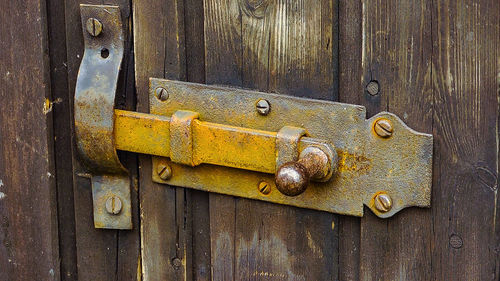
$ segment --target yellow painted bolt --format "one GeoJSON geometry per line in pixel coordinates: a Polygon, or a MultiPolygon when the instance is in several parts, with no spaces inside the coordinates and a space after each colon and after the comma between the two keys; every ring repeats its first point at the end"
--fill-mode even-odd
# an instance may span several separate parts
{"type": "Polygon", "coordinates": [[[271,191],[271,185],[268,183],[264,181],[261,181],[258,186],[259,192],[260,192],[265,195],[269,194],[271,191]]]}
{"type": "Polygon", "coordinates": [[[390,211],[392,207],[392,201],[391,197],[387,194],[383,193],[378,193],[380,194],[377,194],[374,201],[376,209],[379,211],[384,213],[390,211]]]}
{"type": "Polygon", "coordinates": [[[379,136],[383,138],[387,138],[391,136],[393,132],[393,128],[391,123],[389,120],[385,119],[381,119],[377,120],[374,126],[374,130],[378,136],[379,136]]]}

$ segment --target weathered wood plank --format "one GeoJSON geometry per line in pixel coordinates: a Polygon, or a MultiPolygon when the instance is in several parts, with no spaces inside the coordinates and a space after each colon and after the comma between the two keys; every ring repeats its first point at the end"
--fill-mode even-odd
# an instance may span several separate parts
{"type": "MultiPolygon", "coordinates": [[[[73,153],[75,221],[77,254],[78,280],[118,280],[132,277],[136,278],[139,259],[139,227],[137,203],[137,192],[132,186],[132,206],[134,231],[123,231],[95,229],[93,223],[92,193],[89,179],[81,176],[86,170],[79,162],[76,149],[73,153]]],[[[75,84],[80,63],[84,51],[79,3],[94,4],[102,4],[102,1],[77,1],[65,3],[66,33],[67,45],[66,43],[68,66],[68,97],[72,109],[75,84]]],[[[128,26],[130,22],[130,12],[131,8],[128,1],[118,0],[105,3],[109,5],[118,5],[121,11],[125,34],[125,45],[124,58],[120,75],[117,96],[117,106],[122,107],[131,106],[125,102],[133,92],[127,91],[127,79],[131,74],[129,65],[130,59],[131,35],[128,26]]],[[[131,171],[132,182],[136,181],[133,170],[131,171]]],[[[127,167],[133,167],[133,163],[125,163],[127,167]]]]}
{"type": "MultiPolygon", "coordinates": [[[[184,189],[153,183],[151,179],[151,158],[147,156],[139,156],[139,172],[142,256],[142,272],[143,280],[190,280],[192,275],[191,265],[190,222],[187,218],[189,195],[184,189]]],[[[135,77],[137,91],[137,110],[141,112],[149,112],[149,77],[162,77],[170,79],[186,80],[186,60],[184,52],[184,12],[183,1],[172,0],[166,1],[133,1],[134,21],[135,77]]]]}
{"type": "Polygon", "coordinates": [[[55,163],[55,175],[57,190],[58,222],[59,232],[59,247],[61,280],[77,280],[77,255],[76,242],[73,186],[72,143],[71,122],[72,124],[71,111],[72,106],[68,93],[68,74],[67,70],[66,45],[60,42],[66,42],[65,17],[61,16],[65,13],[64,0],[51,0],[47,2],[47,21],[49,34],[50,76],[52,99],[52,105],[55,163]]]}
{"type": "MultiPolygon", "coordinates": [[[[205,34],[206,82],[214,84],[226,84],[293,95],[327,99],[335,99],[334,73],[336,69],[333,30],[336,20],[336,12],[331,1],[320,1],[312,3],[304,1],[264,1],[257,3],[253,1],[236,1],[206,0],[205,5],[205,34]]],[[[210,225],[211,233],[213,280],[335,280],[337,275],[337,232],[334,226],[335,217],[331,214],[243,199],[210,194],[210,225]]]]}
{"type": "MultiPolygon", "coordinates": [[[[208,193],[195,190],[185,190],[189,194],[188,207],[191,211],[190,216],[186,219],[191,222],[192,250],[189,254],[192,258],[192,279],[200,281],[211,280],[211,263],[210,240],[210,224],[209,197],[208,193]]],[[[204,32],[204,16],[203,1],[195,0],[185,0],[184,5],[185,42],[187,81],[201,83],[205,83],[205,65],[204,32]]]]}
{"type": "Polygon", "coordinates": [[[432,197],[432,218],[433,236],[425,242],[431,245],[433,268],[430,278],[434,280],[499,280],[498,230],[498,148],[499,97],[500,27],[500,2],[496,0],[470,0],[461,2],[447,1],[432,2],[432,90],[434,106],[433,125],[433,133],[435,137],[434,185],[432,197]]]}
{"type": "Polygon", "coordinates": [[[52,116],[49,110],[51,101],[49,60],[47,54],[48,42],[46,1],[5,1],[0,4],[0,95],[1,101],[0,107],[0,280],[60,280],[58,238],[57,209],[52,128],[52,116]]]}
{"type": "MultiPolygon", "coordinates": [[[[362,84],[362,78],[361,58],[362,48],[360,43],[362,36],[362,5],[360,1],[339,1],[339,35],[338,39],[339,51],[338,57],[339,71],[339,101],[354,104],[361,104],[361,98],[364,92],[364,88],[362,84]]],[[[350,280],[355,281],[360,280],[359,276],[360,256],[360,218],[345,216],[339,216],[339,280],[350,280]]]]}
{"type": "MultiPolygon", "coordinates": [[[[411,128],[424,132],[432,132],[431,46],[430,2],[422,1],[362,1],[362,15],[361,66],[361,73],[354,75],[367,88],[354,94],[360,97],[360,104],[367,106],[368,117],[385,110],[395,113],[403,119],[411,128]],[[367,90],[370,82],[378,86],[379,91],[367,90]]],[[[430,209],[412,208],[399,213],[391,219],[383,220],[378,218],[367,209],[361,221],[360,260],[360,280],[429,280],[432,261],[429,240],[432,234],[430,209]]]]}

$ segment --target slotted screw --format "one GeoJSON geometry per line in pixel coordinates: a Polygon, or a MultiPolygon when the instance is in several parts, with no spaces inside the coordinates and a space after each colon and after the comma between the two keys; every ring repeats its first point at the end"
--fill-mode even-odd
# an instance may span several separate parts
{"type": "Polygon", "coordinates": [[[370,95],[374,96],[378,94],[379,92],[379,85],[377,81],[370,81],[366,87],[366,89],[370,95]]]}
{"type": "Polygon", "coordinates": [[[160,179],[164,180],[168,180],[172,175],[172,171],[170,166],[162,163],[157,166],[157,173],[160,178],[160,179]]]}
{"type": "Polygon", "coordinates": [[[392,201],[391,197],[388,194],[382,193],[378,194],[377,194],[374,201],[376,209],[379,211],[384,213],[390,211],[392,207],[392,201]]]}
{"type": "Polygon", "coordinates": [[[165,88],[159,87],[155,90],[155,94],[157,98],[161,101],[165,101],[169,98],[169,94],[167,90],[165,88]]]}
{"type": "Polygon", "coordinates": [[[86,23],[86,28],[88,32],[90,35],[95,37],[101,34],[103,27],[102,23],[98,20],[94,18],[89,18],[86,23]]]}
{"type": "Polygon", "coordinates": [[[269,114],[270,110],[270,105],[268,101],[264,99],[260,99],[257,103],[256,105],[256,109],[259,114],[265,116],[269,114]]]}
{"type": "Polygon", "coordinates": [[[265,195],[269,194],[271,191],[271,185],[268,183],[264,181],[261,181],[258,186],[259,192],[260,192],[265,195]]]}
{"type": "Polygon", "coordinates": [[[393,128],[391,123],[389,120],[385,119],[380,119],[378,120],[377,120],[374,126],[374,129],[377,135],[383,138],[387,138],[391,136],[393,132],[393,128]]]}
{"type": "Polygon", "coordinates": [[[110,214],[115,215],[119,214],[122,208],[122,203],[121,199],[117,196],[116,195],[112,195],[110,196],[109,196],[105,203],[105,207],[107,212],[110,214]]]}

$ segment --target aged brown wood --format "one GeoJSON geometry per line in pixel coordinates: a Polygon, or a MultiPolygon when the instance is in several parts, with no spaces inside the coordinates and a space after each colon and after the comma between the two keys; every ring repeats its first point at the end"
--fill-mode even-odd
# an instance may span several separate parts
{"type": "Polygon", "coordinates": [[[497,207],[498,193],[499,106],[500,88],[500,2],[495,0],[432,3],[432,90],[434,106],[433,123],[433,133],[435,137],[435,147],[433,203],[431,210],[433,235],[425,240],[431,245],[432,257],[432,274],[430,278],[436,280],[499,280],[499,215],[497,207]]]}
{"type": "MultiPolygon", "coordinates": [[[[206,82],[238,86],[293,95],[327,99],[334,99],[337,94],[334,89],[335,58],[336,54],[333,31],[336,21],[336,11],[331,1],[260,1],[232,1],[206,0],[205,5],[205,34],[206,82]]],[[[334,227],[334,216],[330,214],[214,194],[210,194],[210,229],[213,280],[320,280],[335,279],[337,275],[337,231],[334,227]]]]}
{"type": "MultiPolygon", "coordinates": [[[[75,219],[78,280],[131,280],[137,278],[140,245],[139,234],[138,193],[136,184],[131,190],[132,198],[132,209],[134,229],[130,231],[95,229],[93,225],[93,213],[91,188],[89,179],[85,177],[86,170],[79,162],[76,150],[74,150],[73,170],[74,174],[74,197],[75,219]]],[[[102,4],[102,1],[77,1],[65,3],[65,19],[68,74],[68,92],[69,104],[72,108],[75,84],[79,66],[84,51],[79,3],[94,4],[102,4]]],[[[130,59],[131,36],[130,32],[125,32],[125,52],[118,90],[118,106],[130,108],[130,104],[125,103],[131,99],[125,97],[134,95],[130,81],[133,69],[130,64],[130,59]]],[[[128,1],[112,1],[105,4],[120,6],[125,31],[129,31],[128,25],[130,21],[131,8],[128,1]]],[[[136,183],[133,160],[129,160],[126,164],[131,171],[132,183],[136,183]]]]}
{"type": "MultiPolygon", "coordinates": [[[[361,104],[366,106],[368,115],[372,116],[378,112],[386,110],[398,115],[412,128],[418,131],[432,133],[432,84],[431,59],[432,53],[431,20],[430,2],[400,1],[385,1],[381,2],[363,1],[362,19],[361,24],[363,35],[361,58],[362,73],[357,75],[361,80],[363,86],[367,86],[372,80],[379,84],[379,93],[373,96],[366,90],[357,94],[361,96],[361,104]]],[[[360,280],[430,280],[431,246],[429,239],[432,235],[431,211],[427,209],[410,208],[388,220],[380,220],[367,209],[361,221],[360,262],[360,280]]]]}
{"type": "MultiPolygon", "coordinates": [[[[151,179],[151,158],[147,156],[141,156],[139,169],[142,257],[142,274],[143,280],[190,280],[192,275],[191,264],[192,253],[191,248],[191,240],[189,200],[190,194],[181,188],[175,188],[153,183],[151,179]]],[[[136,66],[137,110],[143,112],[149,112],[149,77],[161,77],[180,80],[186,80],[186,62],[184,42],[184,2],[175,0],[161,1],[133,1],[134,19],[134,43],[136,66]]]]}
{"type": "Polygon", "coordinates": [[[83,52],[79,3],[103,4],[97,0],[77,1],[50,0],[0,4],[0,162],[0,280],[376,280],[498,280],[500,276],[498,209],[498,141],[500,65],[500,2],[495,0],[435,1],[376,1],[194,0],[110,1],[121,7],[127,42],[117,101],[118,107],[133,110],[137,94],[137,111],[148,112],[148,77],[158,77],[250,88],[290,95],[342,101],[366,106],[369,116],[384,110],[394,112],[415,130],[433,133],[435,139],[432,205],[430,209],[408,208],[389,219],[377,219],[367,208],[362,219],[171,187],[151,183],[151,157],[126,154],[120,156],[131,172],[134,222],[133,231],[95,230],[93,225],[90,183],[78,159],[72,138],[72,103],[77,72],[83,52]],[[372,95],[365,89],[372,80],[378,82],[379,94],[372,95]]]}
{"type": "Polygon", "coordinates": [[[49,61],[46,52],[48,45],[45,7],[46,1],[5,1],[0,4],[0,67],[0,247],[0,280],[59,280],[59,261],[56,190],[53,146],[51,104],[49,61]]]}
{"type": "Polygon", "coordinates": [[[77,280],[77,258],[74,203],[73,184],[72,148],[71,129],[72,120],[70,111],[72,107],[68,93],[68,82],[67,62],[66,53],[67,55],[66,44],[60,42],[66,42],[65,21],[64,12],[64,0],[52,0],[47,2],[47,21],[49,37],[48,39],[50,60],[50,76],[52,100],[53,131],[54,137],[54,149],[56,173],[57,198],[58,214],[60,272],[61,280],[77,280]]]}

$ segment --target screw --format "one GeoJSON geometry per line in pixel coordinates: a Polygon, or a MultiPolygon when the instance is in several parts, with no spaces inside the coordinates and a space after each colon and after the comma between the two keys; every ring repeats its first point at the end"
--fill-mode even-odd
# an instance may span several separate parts
{"type": "Polygon", "coordinates": [[[115,215],[119,214],[122,208],[122,203],[121,199],[118,196],[112,195],[110,196],[109,196],[105,203],[105,207],[107,212],[110,214],[115,215]]]}
{"type": "Polygon", "coordinates": [[[86,28],[88,32],[90,35],[95,37],[99,35],[102,31],[103,26],[101,22],[98,20],[94,18],[89,18],[86,23],[86,28]]]}
{"type": "Polygon", "coordinates": [[[162,163],[157,166],[157,173],[159,177],[163,180],[168,180],[172,175],[172,170],[170,166],[162,163]]]}
{"type": "Polygon", "coordinates": [[[182,261],[178,258],[174,258],[172,261],[172,263],[173,267],[178,268],[181,266],[182,266],[182,261]]]}
{"type": "Polygon", "coordinates": [[[452,248],[457,249],[461,248],[463,245],[463,241],[461,237],[455,234],[452,234],[449,239],[449,242],[452,248]]]}
{"type": "Polygon", "coordinates": [[[169,98],[169,94],[165,88],[159,87],[155,90],[156,97],[161,101],[165,101],[169,98]]]}
{"type": "Polygon", "coordinates": [[[270,110],[270,105],[268,101],[264,99],[260,99],[257,103],[256,105],[256,109],[259,114],[265,116],[269,114],[270,110]]]}
{"type": "Polygon", "coordinates": [[[384,213],[390,211],[392,207],[392,200],[388,194],[382,193],[378,193],[380,194],[377,194],[374,200],[376,209],[379,211],[384,213]]]}
{"type": "Polygon", "coordinates": [[[393,128],[391,123],[389,120],[385,119],[380,119],[375,122],[374,129],[377,135],[383,138],[386,138],[391,136],[393,132],[393,128]]]}
{"type": "Polygon", "coordinates": [[[377,81],[371,80],[366,87],[366,89],[370,95],[374,96],[378,94],[379,92],[379,85],[377,81]]]}
{"type": "Polygon", "coordinates": [[[270,193],[271,191],[271,185],[264,181],[261,181],[258,186],[259,191],[263,194],[266,195],[270,193]]]}

